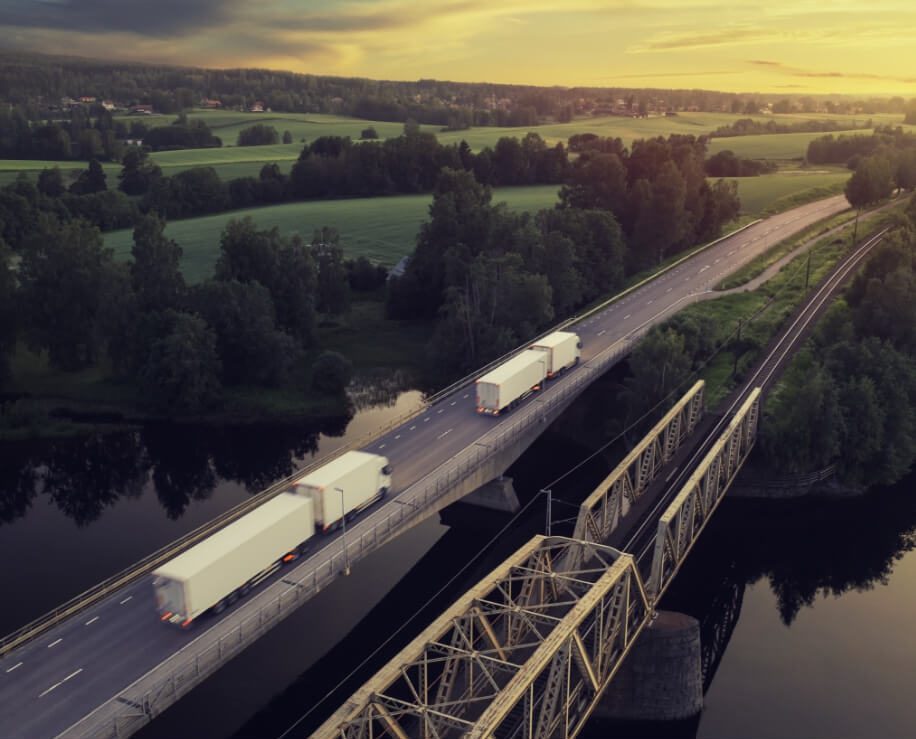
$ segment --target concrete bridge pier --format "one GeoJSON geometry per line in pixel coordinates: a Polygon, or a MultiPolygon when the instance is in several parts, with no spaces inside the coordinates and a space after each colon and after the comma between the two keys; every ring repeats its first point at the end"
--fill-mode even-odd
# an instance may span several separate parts
{"type": "Polygon", "coordinates": [[[700,623],[695,619],[679,612],[659,611],[652,623],[645,628],[595,709],[595,716],[608,721],[674,721],[696,716],[703,707],[703,684],[700,633],[700,623]]]}
{"type": "Polygon", "coordinates": [[[501,476],[478,488],[461,499],[461,503],[491,510],[509,513],[514,513],[519,510],[520,504],[513,485],[513,478],[501,476]]]}

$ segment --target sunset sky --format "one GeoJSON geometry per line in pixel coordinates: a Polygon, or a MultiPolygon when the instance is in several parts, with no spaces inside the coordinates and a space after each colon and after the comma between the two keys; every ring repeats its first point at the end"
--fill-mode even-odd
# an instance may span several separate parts
{"type": "Polygon", "coordinates": [[[431,78],[555,85],[701,88],[742,92],[893,94],[916,98],[916,3],[912,0],[728,0],[421,0],[0,0],[0,46],[5,48],[118,59],[223,67],[254,66],[313,73],[391,79],[431,78]]]}

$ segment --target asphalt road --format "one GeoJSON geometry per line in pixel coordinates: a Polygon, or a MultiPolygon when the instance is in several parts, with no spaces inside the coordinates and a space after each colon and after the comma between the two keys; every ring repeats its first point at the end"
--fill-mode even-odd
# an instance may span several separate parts
{"type": "MultiPolygon", "coordinates": [[[[134,583],[0,660],[0,737],[6,739],[56,736],[179,650],[215,629],[226,628],[233,618],[289,588],[280,579],[308,571],[340,551],[339,534],[322,537],[320,547],[221,616],[205,618],[189,634],[159,622],[148,576],[134,583]]],[[[557,384],[573,379],[584,363],[670,308],[674,303],[689,304],[692,296],[702,293],[775,243],[819,220],[849,207],[840,195],[774,216],[710,247],[572,328],[579,333],[583,343],[582,364],[553,382],[557,384]]],[[[417,482],[501,423],[511,423],[512,414],[500,419],[476,414],[473,385],[457,391],[367,446],[366,450],[388,456],[394,469],[392,490],[385,502],[363,514],[348,527],[348,538],[359,536],[400,506],[409,505],[417,482]]],[[[73,552],[73,561],[60,569],[60,577],[67,577],[67,566],[79,567],[79,552],[73,552]]],[[[16,607],[14,596],[6,601],[6,607],[16,607]]]]}

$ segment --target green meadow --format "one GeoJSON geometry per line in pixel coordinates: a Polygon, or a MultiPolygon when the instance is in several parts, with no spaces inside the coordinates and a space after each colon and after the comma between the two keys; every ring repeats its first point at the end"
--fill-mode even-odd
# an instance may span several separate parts
{"type": "MultiPolygon", "coordinates": [[[[260,228],[277,227],[283,235],[297,233],[308,239],[314,229],[324,226],[336,227],[340,232],[347,257],[365,256],[372,261],[389,267],[413,251],[420,224],[426,220],[431,195],[405,195],[377,198],[310,201],[255,208],[171,222],[167,228],[167,235],[176,240],[184,249],[183,270],[189,281],[196,282],[209,277],[218,256],[220,234],[231,219],[250,216],[260,228]]],[[[811,173],[795,171],[738,180],[743,214],[754,218],[781,199],[798,196],[806,192],[841,186],[849,176],[843,172],[816,171],[811,173]]],[[[494,189],[493,202],[505,202],[512,210],[533,212],[554,205],[557,200],[557,188],[553,186],[494,189]]],[[[123,230],[108,233],[104,239],[120,259],[128,259],[132,243],[132,231],[123,230]]]]}
{"type": "MultiPolygon", "coordinates": [[[[161,152],[151,156],[168,176],[192,167],[212,166],[224,180],[245,176],[256,176],[264,163],[277,163],[284,172],[289,171],[302,149],[303,143],[325,135],[342,135],[357,139],[364,128],[373,126],[381,138],[400,135],[402,124],[370,121],[338,116],[315,114],[262,114],[225,111],[191,111],[191,117],[204,119],[223,140],[223,148],[161,152]],[[294,144],[253,147],[234,146],[239,131],[257,122],[274,126],[281,134],[288,129],[293,136],[294,144]]],[[[435,133],[442,143],[457,143],[464,139],[475,150],[494,145],[501,136],[522,137],[531,131],[536,132],[551,145],[567,141],[571,135],[587,133],[620,138],[628,145],[640,138],[669,135],[673,133],[701,135],[745,117],[721,113],[682,113],[676,116],[636,119],[613,116],[578,119],[569,123],[510,128],[480,127],[462,131],[443,132],[438,126],[422,126],[423,130],[435,133]]],[[[798,159],[804,156],[808,143],[823,133],[798,133],[794,134],[772,134],[712,139],[710,154],[728,148],[743,157],[782,160],[798,159]]],[[[33,179],[41,169],[57,166],[66,173],[74,173],[86,166],[81,162],[0,160],[0,185],[10,182],[22,171],[33,179]]],[[[825,114],[797,114],[773,116],[749,116],[759,120],[773,120],[790,123],[802,120],[831,119],[859,126],[868,118],[864,116],[832,116],[825,114]]],[[[148,125],[169,125],[174,116],[154,116],[140,119],[148,125]]],[[[900,124],[901,116],[875,115],[870,118],[876,124],[900,124]]],[[[111,186],[121,168],[116,164],[105,164],[111,186]]],[[[128,116],[123,120],[139,120],[128,116]]]]}

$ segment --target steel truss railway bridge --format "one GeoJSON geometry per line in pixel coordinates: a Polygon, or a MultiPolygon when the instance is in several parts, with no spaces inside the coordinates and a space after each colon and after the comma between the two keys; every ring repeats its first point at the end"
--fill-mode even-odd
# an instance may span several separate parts
{"type": "MultiPolygon", "coordinates": [[[[797,208],[748,226],[688,256],[613,299],[556,327],[577,332],[583,341],[582,362],[504,418],[481,417],[474,412],[473,381],[491,366],[432,397],[419,411],[353,446],[389,457],[395,471],[390,497],[347,527],[345,540],[338,534],[323,539],[312,554],[289,567],[225,613],[202,623],[194,635],[173,631],[160,623],[151,604],[149,571],[286,488],[285,480],[6,638],[0,640],[0,737],[65,736],[124,737],[142,727],[349,568],[407,529],[500,476],[548,426],[596,379],[626,355],[648,330],[688,304],[714,296],[713,285],[779,241],[848,207],[843,197],[836,197],[797,208]]],[[[624,554],[613,555],[588,532],[606,530],[615,517],[625,515],[628,494],[650,479],[658,459],[645,457],[619,482],[620,495],[609,491],[582,524],[580,545],[566,544],[565,562],[615,559],[615,571],[634,577],[633,603],[645,602],[647,610],[675,571],[700,511],[712,504],[712,498],[686,494],[681,512],[673,515],[654,569],[643,571],[624,554]]],[[[651,452],[664,456],[671,440],[665,438],[651,452]]],[[[605,676],[608,665],[602,663],[596,676],[605,676]]],[[[560,546],[551,538],[540,547],[560,546]]]]}

